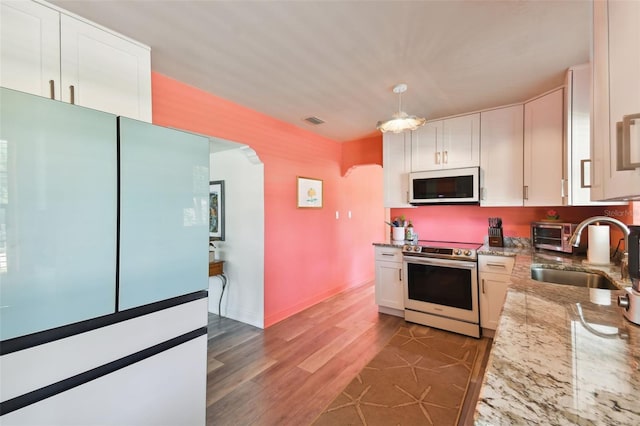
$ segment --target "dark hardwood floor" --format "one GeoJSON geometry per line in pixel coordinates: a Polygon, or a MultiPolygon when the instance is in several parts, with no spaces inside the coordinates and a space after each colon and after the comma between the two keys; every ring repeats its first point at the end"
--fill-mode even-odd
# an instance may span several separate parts
{"type": "MultiPolygon", "coordinates": [[[[401,325],[409,324],[401,318],[378,313],[374,298],[374,287],[371,283],[337,295],[264,330],[209,313],[208,369],[207,384],[207,425],[309,425],[356,375],[381,349],[401,325]]],[[[484,338],[483,352],[479,354],[463,410],[461,424],[472,424],[474,410],[492,339],[484,338]]]]}

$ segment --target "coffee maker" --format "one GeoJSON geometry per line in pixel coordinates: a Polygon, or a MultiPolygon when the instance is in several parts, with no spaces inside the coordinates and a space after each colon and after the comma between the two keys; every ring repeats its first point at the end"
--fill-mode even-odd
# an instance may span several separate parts
{"type": "Polygon", "coordinates": [[[625,289],[626,294],[618,297],[618,305],[624,309],[623,315],[630,321],[640,325],[640,226],[631,225],[629,228],[628,244],[630,245],[626,249],[628,253],[628,260],[629,276],[631,280],[632,286],[625,289]]]}

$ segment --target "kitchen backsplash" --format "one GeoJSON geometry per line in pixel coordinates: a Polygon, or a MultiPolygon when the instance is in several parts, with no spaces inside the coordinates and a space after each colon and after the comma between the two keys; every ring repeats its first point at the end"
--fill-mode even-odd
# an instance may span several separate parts
{"type": "MultiPolygon", "coordinates": [[[[428,239],[473,242],[483,243],[487,235],[488,217],[501,217],[505,236],[530,238],[530,224],[545,218],[548,207],[516,207],[494,208],[464,205],[446,205],[444,206],[422,206],[415,208],[390,209],[390,219],[404,215],[407,220],[411,220],[415,230],[418,234],[420,239],[428,239]]],[[[600,215],[613,217],[629,224],[634,223],[634,210],[630,205],[616,206],[560,207],[552,207],[558,212],[560,221],[577,223],[589,217],[600,215]]],[[[611,236],[612,241],[616,241],[623,235],[616,229],[612,229],[611,236]]],[[[640,211],[635,211],[635,223],[640,223],[640,211]]]]}

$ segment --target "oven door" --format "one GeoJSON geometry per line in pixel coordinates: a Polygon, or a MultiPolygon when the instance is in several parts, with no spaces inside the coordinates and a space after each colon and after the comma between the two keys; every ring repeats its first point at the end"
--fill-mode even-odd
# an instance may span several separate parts
{"type": "Polygon", "coordinates": [[[405,309],[417,311],[464,321],[479,324],[478,291],[477,262],[405,256],[403,262],[403,271],[405,279],[404,295],[405,299],[405,309]]]}

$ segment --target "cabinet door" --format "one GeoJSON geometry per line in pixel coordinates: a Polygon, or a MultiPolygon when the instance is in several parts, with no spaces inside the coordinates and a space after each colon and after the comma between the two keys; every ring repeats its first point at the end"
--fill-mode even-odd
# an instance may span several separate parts
{"type": "Polygon", "coordinates": [[[375,298],[378,305],[401,310],[404,309],[404,299],[402,275],[402,263],[392,262],[376,261],[376,278],[375,298]]]}
{"type": "Polygon", "coordinates": [[[481,185],[481,206],[523,206],[523,105],[516,105],[510,107],[487,111],[481,113],[481,167],[480,171],[481,185]]]}
{"type": "Polygon", "coordinates": [[[410,132],[397,133],[399,134],[389,133],[383,134],[383,166],[384,188],[384,207],[411,207],[408,202],[409,196],[409,179],[408,174],[410,170],[411,154],[411,143],[410,132]]]}
{"type": "Polygon", "coordinates": [[[208,197],[209,183],[209,146],[207,138],[120,117],[120,233],[119,272],[119,310],[126,309],[205,289],[208,285],[208,239],[209,205],[208,197]]]}
{"type": "Polygon", "coordinates": [[[20,1],[1,1],[0,6],[0,86],[10,88],[32,94],[60,99],[60,49],[59,26],[59,12],[34,2],[20,1]]]}
{"type": "Polygon", "coordinates": [[[117,180],[116,141],[116,118],[111,115],[0,87],[0,301],[0,341],[104,315],[115,312],[117,180]]]}
{"type": "Polygon", "coordinates": [[[443,168],[441,146],[443,142],[443,121],[435,121],[429,122],[415,131],[411,132],[411,171],[415,172],[443,168]]]}
{"type": "Polygon", "coordinates": [[[148,48],[69,16],[61,14],[61,58],[62,80],[62,100],[69,102],[74,98],[72,103],[144,121],[151,122],[150,52],[148,48]]]}
{"type": "MultiPolygon", "coordinates": [[[[593,98],[592,177],[591,200],[619,199],[640,197],[640,167],[630,167],[626,169],[621,165],[622,132],[617,129],[625,123],[622,118],[640,114],[640,48],[640,1],[593,1],[594,32],[593,51],[593,98]]],[[[626,121],[633,124],[628,126],[630,139],[629,149],[630,161],[636,164],[640,163],[640,117],[626,121]]]]}
{"type": "Polygon", "coordinates": [[[481,327],[494,330],[497,328],[500,316],[510,282],[510,276],[506,275],[490,273],[480,273],[480,317],[481,327]]]}
{"type": "Polygon", "coordinates": [[[443,168],[477,167],[480,161],[480,114],[478,113],[444,120],[443,125],[443,141],[441,149],[442,153],[442,162],[443,168]]]}
{"type": "Polygon", "coordinates": [[[525,189],[524,206],[558,206],[563,204],[563,127],[563,89],[559,89],[525,104],[524,111],[524,182],[525,189]]]}

